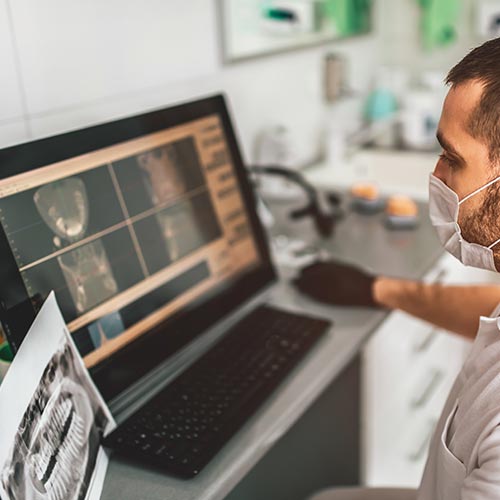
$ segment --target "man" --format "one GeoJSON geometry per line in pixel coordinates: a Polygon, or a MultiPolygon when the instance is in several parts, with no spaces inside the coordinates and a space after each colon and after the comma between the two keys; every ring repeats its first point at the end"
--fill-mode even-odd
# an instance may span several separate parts
{"type": "MultiPolygon", "coordinates": [[[[302,290],[320,300],[332,303],[379,306],[400,309],[444,328],[475,339],[472,349],[451,391],[431,442],[428,459],[418,492],[407,490],[354,489],[326,491],[313,500],[409,499],[428,500],[500,500],[500,317],[500,286],[446,286],[370,276],[352,267],[328,262],[313,265],[303,271],[296,283],[302,290]],[[327,283],[330,278],[336,287],[318,286],[318,282],[327,283]]],[[[430,181],[430,214],[444,248],[467,265],[500,271],[500,38],[485,43],[471,52],[451,70],[447,78],[450,88],[444,104],[437,135],[443,150],[430,181]]]]}

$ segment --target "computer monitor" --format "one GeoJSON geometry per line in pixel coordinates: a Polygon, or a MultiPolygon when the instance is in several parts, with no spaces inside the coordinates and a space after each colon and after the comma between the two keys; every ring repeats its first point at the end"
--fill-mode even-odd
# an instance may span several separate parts
{"type": "Polygon", "coordinates": [[[37,310],[50,291],[54,290],[70,332],[86,364],[106,399],[112,399],[218,320],[273,281],[274,275],[263,230],[256,215],[254,199],[223,97],[219,95],[214,97],[0,150],[0,300],[4,327],[14,347],[19,346],[37,310]]]}

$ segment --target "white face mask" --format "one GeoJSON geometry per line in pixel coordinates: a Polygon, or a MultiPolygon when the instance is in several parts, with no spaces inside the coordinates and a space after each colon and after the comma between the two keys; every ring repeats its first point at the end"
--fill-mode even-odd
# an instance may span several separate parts
{"type": "Polygon", "coordinates": [[[429,210],[431,221],[436,230],[441,243],[445,249],[465,265],[495,271],[497,271],[494,262],[494,257],[492,249],[496,244],[500,242],[500,238],[487,247],[479,244],[467,242],[463,239],[458,221],[459,206],[468,199],[500,180],[500,176],[465,197],[459,201],[457,194],[438,178],[431,173],[429,185],[429,210]]]}

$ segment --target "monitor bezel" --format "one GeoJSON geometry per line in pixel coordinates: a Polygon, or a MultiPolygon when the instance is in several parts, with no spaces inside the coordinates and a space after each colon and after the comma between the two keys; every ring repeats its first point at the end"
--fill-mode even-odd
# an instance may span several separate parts
{"type": "MultiPolygon", "coordinates": [[[[270,255],[265,232],[256,211],[256,199],[241,156],[237,139],[223,94],[217,94],[205,98],[42,139],[24,143],[0,150],[0,180],[84,154],[215,114],[219,116],[226,136],[226,140],[260,257],[259,265],[241,276],[229,286],[220,286],[209,295],[200,297],[145,334],[90,370],[95,383],[107,401],[112,400],[213,325],[274,281],[276,276],[270,255]]],[[[36,314],[35,306],[29,298],[3,228],[0,223],[0,260],[3,264],[0,268],[0,318],[14,350],[18,348],[36,314]]]]}

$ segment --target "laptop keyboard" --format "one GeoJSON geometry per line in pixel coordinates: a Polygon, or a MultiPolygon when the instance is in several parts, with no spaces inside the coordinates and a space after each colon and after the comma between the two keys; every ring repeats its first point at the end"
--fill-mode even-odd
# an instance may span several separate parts
{"type": "Polygon", "coordinates": [[[113,449],[123,457],[151,465],[171,474],[185,478],[195,476],[247,420],[330,326],[328,321],[288,312],[262,305],[251,312],[240,321],[212,348],[137,412],[105,438],[104,445],[113,449]]]}

